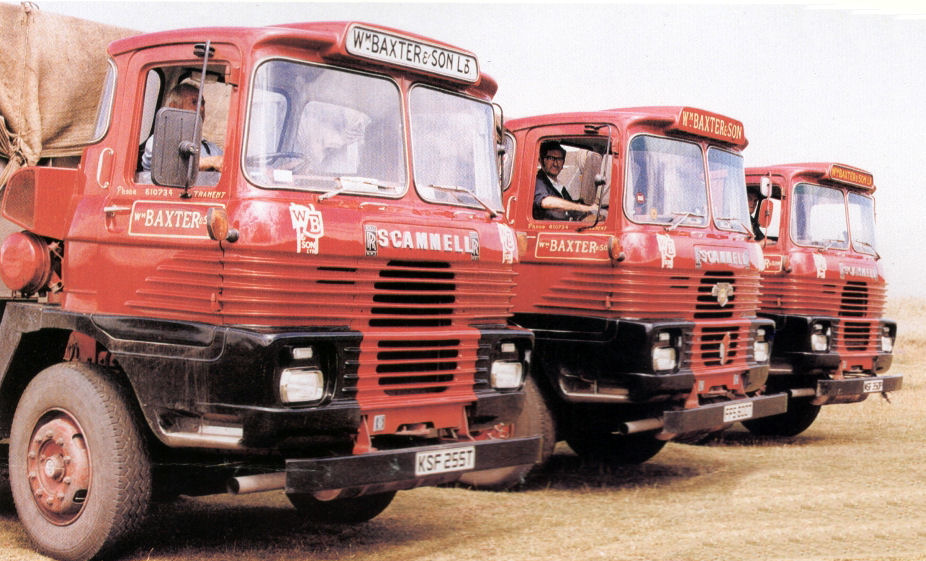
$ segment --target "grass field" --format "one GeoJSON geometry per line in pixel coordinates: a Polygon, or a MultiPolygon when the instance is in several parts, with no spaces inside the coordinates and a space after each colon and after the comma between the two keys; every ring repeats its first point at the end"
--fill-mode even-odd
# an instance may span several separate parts
{"type": "MultiPolygon", "coordinates": [[[[128,560],[313,560],[346,559],[359,561],[600,559],[637,561],[754,560],[905,560],[926,560],[926,379],[920,372],[926,364],[926,300],[892,300],[888,315],[898,321],[900,335],[891,372],[904,374],[904,388],[890,397],[890,403],[875,395],[860,404],[825,406],[814,425],[800,436],[784,439],[757,439],[737,427],[710,445],[696,446],[671,443],[653,459],[639,466],[615,468],[582,462],[561,444],[549,467],[529,480],[527,488],[513,494],[430,488],[401,492],[384,514],[363,525],[318,527],[302,521],[279,492],[241,498],[223,497],[184,500],[157,508],[145,532],[122,558],[128,560]]],[[[0,560],[38,560],[12,512],[0,514],[0,560]]]]}

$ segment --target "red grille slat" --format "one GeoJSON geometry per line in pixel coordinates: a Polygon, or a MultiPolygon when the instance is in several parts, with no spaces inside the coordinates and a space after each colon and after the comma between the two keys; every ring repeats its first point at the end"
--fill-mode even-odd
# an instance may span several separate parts
{"type": "Polygon", "coordinates": [[[817,279],[775,274],[762,278],[762,292],[761,309],[766,312],[787,315],[817,315],[833,317],[868,318],[878,318],[883,315],[886,299],[886,289],[884,285],[817,279]]]}
{"type": "Polygon", "coordinates": [[[553,313],[582,315],[592,312],[606,317],[636,319],[640,318],[655,319],[696,319],[700,297],[702,312],[718,312],[729,318],[755,317],[759,301],[759,273],[738,271],[735,276],[723,271],[702,271],[689,275],[677,275],[669,277],[657,271],[640,268],[630,268],[602,271],[598,268],[573,268],[552,283],[535,305],[538,309],[553,313]],[[733,296],[725,307],[720,307],[705,300],[716,282],[727,282],[733,286],[733,296]]]}

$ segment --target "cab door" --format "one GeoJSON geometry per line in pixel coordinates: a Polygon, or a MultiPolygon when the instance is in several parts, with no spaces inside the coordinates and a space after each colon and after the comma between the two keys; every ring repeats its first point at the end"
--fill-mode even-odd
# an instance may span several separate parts
{"type": "Polygon", "coordinates": [[[221,308],[222,248],[220,243],[210,238],[205,219],[212,208],[225,209],[231,196],[233,172],[222,160],[233,162],[234,147],[226,142],[238,88],[226,82],[230,67],[238,67],[238,51],[230,44],[213,44],[206,74],[202,73],[203,43],[187,43],[153,48],[134,53],[128,62],[123,85],[124,102],[115,106],[120,113],[113,121],[113,127],[120,127],[117,141],[113,143],[114,178],[103,191],[102,208],[97,209],[100,227],[93,247],[85,250],[94,253],[95,266],[110,273],[83,282],[95,290],[98,312],[198,321],[216,322],[221,308]],[[155,185],[145,161],[146,145],[150,150],[156,111],[165,106],[179,107],[179,91],[202,91],[205,105],[203,135],[220,157],[217,169],[200,171],[190,189],[155,185]]]}
{"type": "Polygon", "coordinates": [[[540,147],[543,142],[551,140],[559,142],[566,153],[566,160],[556,180],[565,187],[571,200],[609,208],[611,159],[607,127],[597,127],[590,131],[584,122],[532,128],[518,136],[517,156],[513,166],[511,186],[506,194],[510,222],[527,237],[527,252],[521,256],[522,262],[543,261],[608,261],[606,225],[608,220],[604,212],[595,224],[595,216],[577,217],[561,220],[534,218],[534,196],[540,169],[540,147]],[[595,183],[598,177],[604,177],[605,184],[595,183]]]}

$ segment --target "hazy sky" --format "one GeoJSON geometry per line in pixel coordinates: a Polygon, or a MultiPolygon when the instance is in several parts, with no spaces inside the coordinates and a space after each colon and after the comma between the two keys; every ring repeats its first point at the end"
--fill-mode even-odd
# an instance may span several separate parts
{"type": "MultiPolygon", "coordinates": [[[[120,2],[38,2],[43,11],[61,13],[144,31],[203,26],[255,26],[298,21],[359,20],[413,31],[475,52],[483,69],[500,83],[496,99],[509,117],[555,112],[649,105],[690,105],[742,120],[750,143],[745,152],[747,165],[812,161],[837,161],[872,171],[877,186],[878,242],[890,285],[889,295],[925,295],[926,227],[926,158],[926,17],[852,8],[853,4],[830,5],[793,3],[773,5],[688,3],[653,6],[613,3],[570,4],[544,3],[440,3],[120,2]]],[[[910,8],[899,2],[877,2],[878,6],[910,8]]]]}

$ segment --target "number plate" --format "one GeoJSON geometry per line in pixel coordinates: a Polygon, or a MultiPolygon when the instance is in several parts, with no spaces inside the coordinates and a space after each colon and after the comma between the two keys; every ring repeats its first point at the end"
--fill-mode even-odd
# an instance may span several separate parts
{"type": "Polygon", "coordinates": [[[863,393],[883,392],[883,379],[877,379],[875,380],[865,381],[863,385],[863,393]]]}
{"type": "Polygon", "coordinates": [[[723,416],[723,421],[726,423],[752,418],[753,414],[753,402],[750,402],[728,405],[724,407],[723,416]]]}
{"type": "Polygon", "coordinates": [[[475,447],[471,446],[433,451],[416,452],[415,463],[415,475],[418,476],[473,469],[475,465],[475,447]]]}

